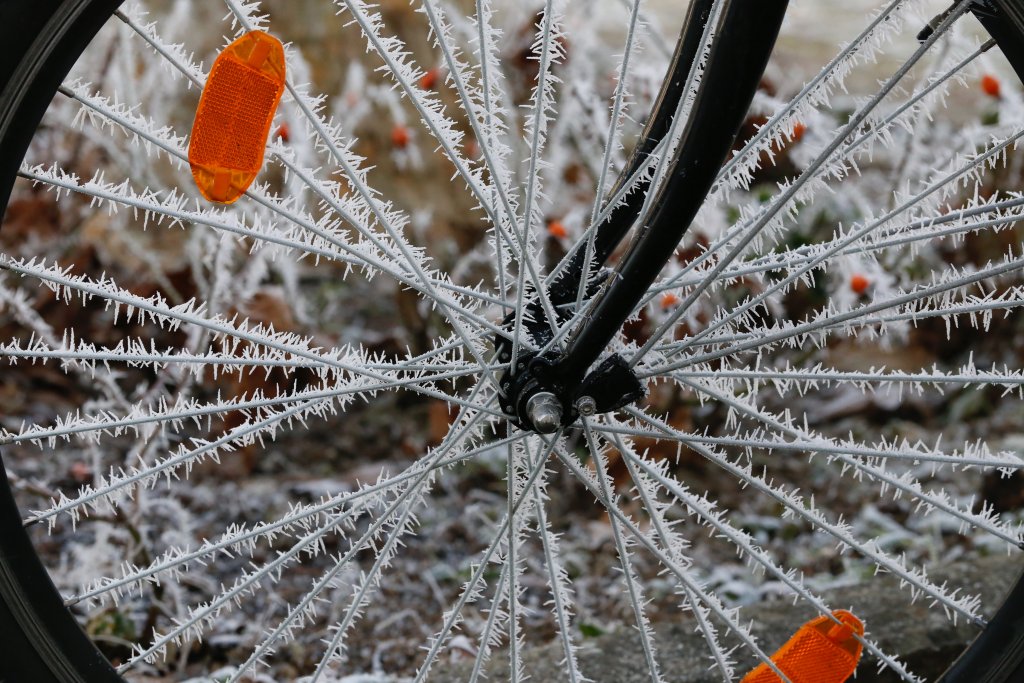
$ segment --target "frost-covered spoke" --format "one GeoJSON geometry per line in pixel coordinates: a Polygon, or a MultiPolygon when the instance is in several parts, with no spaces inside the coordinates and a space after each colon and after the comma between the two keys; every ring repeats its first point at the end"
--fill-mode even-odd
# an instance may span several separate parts
{"type": "MultiPolygon", "coordinates": [[[[631,547],[631,539],[624,536],[622,527],[618,519],[611,519],[612,534],[623,575],[623,581],[641,641],[641,645],[652,683],[662,683],[663,679],[657,657],[653,631],[644,606],[646,602],[641,584],[634,570],[631,547]]],[[[589,419],[584,419],[583,423],[588,447],[595,460],[596,477],[602,498],[609,501],[614,501],[607,471],[607,458],[603,448],[598,443],[589,419]]]]}
{"type": "Polygon", "coordinates": [[[674,326],[704,292],[718,278],[722,271],[745,251],[764,231],[781,230],[781,220],[793,210],[792,203],[802,196],[808,196],[822,182],[820,175],[844,172],[841,160],[834,160],[833,155],[842,146],[845,139],[858,130],[878,104],[887,96],[939,38],[968,7],[971,0],[961,0],[936,28],[934,32],[896,71],[865,104],[858,109],[832,140],[794,181],[789,184],[762,210],[752,220],[743,223],[732,232],[737,239],[734,244],[728,237],[713,246],[687,267],[691,268],[720,249],[732,244],[706,276],[685,298],[637,353],[630,360],[631,365],[636,365],[674,326]]]}
{"type": "Polygon", "coordinates": [[[766,664],[784,681],[789,681],[762,650],[746,626],[738,621],[738,610],[726,608],[716,596],[704,589],[692,575],[691,563],[680,551],[678,547],[665,548],[651,538],[612,501],[605,499],[601,493],[592,473],[583,469],[573,456],[557,448],[556,453],[559,458],[594,495],[608,512],[622,523],[624,528],[659,561],[666,571],[676,577],[683,592],[696,598],[689,601],[694,611],[704,611],[698,618],[705,625],[708,644],[716,654],[716,659],[728,664],[722,676],[731,675],[730,659],[717,642],[713,626],[707,619],[710,614],[723,621],[733,633],[737,635],[758,659],[766,664]]]}
{"type": "MultiPolygon", "coordinates": [[[[684,351],[689,343],[697,342],[726,325],[744,318],[745,314],[764,302],[774,294],[785,291],[797,282],[806,279],[807,274],[837,253],[869,235],[911,208],[936,193],[957,188],[964,176],[978,173],[978,169],[996,161],[1024,135],[1022,131],[995,145],[951,173],[942,175],[923,190],[913,195],[894,209],[881,217],[849,232],[846,236],[823,249],[816,256],[746,301],[718,318],[714,322],[682,344],[678,351],[684,351]]],[[[655,345],[649,342],[648,347],[655,345]]]]}
{"type": "MultiPolygon", "coordinates": [[[[788,346],[797,346],[817,335],[837,333],[855,333],[870,338],[881,335],[888,326],[907,322],[915,324],[930,318],[942,318],[945,324],[948,335],[953,328],[964,324],[982,331],[989,331],[994,319],[1008,317],[1017,308],[1024,306],[1024,286],[1012,286],[1001,290],[991,290],[981,294],[968,294],[950,301],[949,297],[919,299],[911,297],[894,306],[882,307],[885,313],[860,316],[832,321],[819,321],[812,334],[802,330],[793,336],[782,336],[788,346]]],[[[734,344],[762,338],[765,332],[770,330],[759,329],[755,331],[715,335],[697,346],[707,347],[719,344],[734,344]]],[[[663,348],[669,353],[677,348],[679,344],[666,344],[663,348]]],[[[704,359],[696,357],[691,365],[699,365],[704,359]]],[[[796,324],[788,323],[777,327],[795,328],[796,324]]]]}
{"type": "Polygon", "coordinates": [[[478,638],[477,652],[469,683],[476,683],[484,674],[485,667],[489,660],[492,653],[500,644],[500,629],[503,622],[507,621],[508,615],[507,610],[503,609],[501,595],[507,591],[506,585],[509,569],[507,563],[502,565],[501,571],[495,586],[494,593],[488,614],[488,619],[478,638]]]}
{"type": "MultiPolygon", "coordinates": [[[[74,498],[62,494],[48,509],[36,512],[27,519],[26,523],[48,522],[52,527],[59,515],[66,514],[76,523],[90,509],[98,511],[109,505],[115,506],[139,487],[151,488],[162,478],[180,478],[181,468],[187,473],[198,463],[207,459],[217,460],[220,455],[275,435],[279,431],[290,427],[297,421],[304,424],[307,419],[314,417],[325,418],[347,402],[353,400],[353,396],[378,389],[364,382],[348,393],[335,389],[330,397],[310,399],[300,395],[291,398],[291,402],[298,404],[291,407],[283,406],[277,413],[264,409],[255,415],[269,414],[261,419],[255,417],[212,441],[196,438],[192,440],[195,446],[183,445],[177,452],[156,461],[152,465],[130,466],[93,485],[84,486],[74,498]]],[[[466,400],[466,407],[479,409],[481,415],[493,411],[487,405],[477,406],[466,400]]]]}
{"type": "MultiPolygon", "coordinates": [[[[980,234],[990,230],[993,234],[1007,230],[1024,218],[1024,199],[1014,198],[1005,200],[969,201],[969,207],[904,223],[897,221],[878,227],[877,233],[838,249],[833,248],[849,234],[845,230],[830,240],[791,249],[784,249],[735,264],[722,272],[716,284],[739,281],[746,276],[789,270],[806,264],[827,250],[831,258],[869,254],[880,256],[887,250],[905,247],[918,250],[927,242],[935,242],[948,238],[959,241],[972,234],[980,234]]],[[[658,281],[641,302],[641,306],[649,304],[664,292],[698,285],[706,268],[699,268],[685,276],[681,273],[658,281]]],[[[662,352],[679,349],[684,343],[700,344],[696,341],[686,340],[658,345],[655,349],[662,352]]]]}
{"type": "Polygon", "coordinates": [[[740,150],[731,157],[720,172],[717,179],[718,187],[712,190],[712,196],[719,192],[747,183],[762,154],[768,152],[792,131],[794,125],[817,107],[825,105],[835,91],[843,88],[847,77],[859,62],[868,62],[901,31],[903,22],[893,20],[899,16],[898,10],[913,4],[904,0],[893,0],[877,12],[865,29],[847,45],[784,106],[776,112],[740,150]]]}
{"type": "Polygon", "coordinates": [[[416,522],[413,510],[424,502],[424,498],[437,475],[438,461],[449,451],[460,446],[473,437],[471,430],[480,420],[483,414],[479,412],[467,419],[464,411],[456,421],[457,425],[435,451],[417,462],[407,474],[414,479],[405,494],[396,496],[387,509],[359,540],[351,543],[349,552],[336,560],[333,567],[322,575],[301,600],[291,607],[287,616],[257,646],[250,657],[235,673],[232,682],[241,679],[245,672],[261,660],[280,638],[292,638],[292,632],[307,620],[315,617],[316,601],[324,590],[337,586],[337,575],[352,562],[356,555],[370,547],[375,549],[376,559],[369,573],[361,573],[358,587],[354,586],[349,608],[341,621],[333,627],[334,634],[313,676],[315,681],[325,671],[328,664],[342,657],[341,641],[364,607],[372,591],[379,583],[381,571],[388,566],[396,551],[398,542],[416,522]],[[381,548],[376,547],[381,539],[375,538],[384,530],[385,520],[395,518],[381,548]]]}
{"type": "MultiPolygon", "coordinates": [[[[602,157],[590,220],[591,226],[599,225],[597,220],[604,199],[607,176],[611,162],[612,153],[619,148],[624,101],[627,95],[626,86],[631,59],[637,47],[637,34],[641,29],[639,17],[641,0],[632,0],[623,53],[618,71],[607,137],[602,157]]],[[[590,230],[586,240],[582,271],[576,298],[576,309],[580,310],[583,305],[583,300],[594,264],[594,251],[597,232],[590,230]]]]}
{"type": "MultiPolygon", "coordinates": [[[[908,567],[903,559],[892,556],[880,549],[874,540],[862,542],[855,537],[847,523],[841,520],[834,522],[829,520],[824,513],[803,498],[755,474],[751,464],[737,465],[718,451],[698,444],[692,444],[691,448],[711,462],[732,474],[743,484],[772,498],[785,507],[788,515],[802,518],[816,528],[833,536],[843,545],[870,559],[881,569],[897,576],[914,597],[924,594],[936,605],[941,605],[953,621],[960,615],[982,628],[987,623],[979,611],[980,597],[960,595],[960,589],[949,590],[945,585],[937,585],[930,580],[923,568],[908,567]]],[[[676,436],[678,431],[662,421],[636,409],[628,408],[626,412],[669,436],[676,436]]]]}
{"type": "Polygon", "coordinates": [[[171,404],[162,398],[156,407],[133,404],[127,415],[118,416],[109,412],[85,416],[75,415],[58,419],[55,426],[32,425],[23,427],[15,434],[0,429],[0,445],[28,442],[41,446],[47,441],[52,448],[58,439],[67,440],[76,435],[85,435],[97,441],[104,434],[114,437],[130,432],[137,438],[149,438],[157,428],[181,430],[188,422],[199,426],[208,421],[210,417],[236,411],[248,412],[305,400],[334,399],[349,395],[363,396],[380,391],[460,378],[478,374],[476,369],[464,370],[397,379],[385,382],[335,386],[327,390],[308,390],[267,397],[258,393],[252,399],[236,398],[205,403],[180,395],[171,404]]]}
{"type": "MultiPolygon", "coordinates": [[[[303,553],[314,554],[322,551],[323,538],[357,513],[358,509],[329,516],[327,520],[298,540],[285,552],[281,553],[273,560],[241,575],[232,587],[209,602],[192,608],[185,618],[175,620],[175,627],[158,635],[148,647],[138,649],[133,658],[118,667],[119,673],[124,673],[144,662],[152,663],[165,654],[169,644],[181,645],[192,640],[200,640],[204,631],[213,627],[216,621],[244,597],[252,595],[261,588],[264,581],[270,580],[299,559],[303,553]]],[[[389,518],[382,515],[371,528],[375,531],[389,518]]],[[[339,566],[343,558],[338,558],[339,566]]]]}
{"type": "Polygon", "coordinates": [[[576,655],[578,649],[571,632],[571,612],[572,596],[567,572],[559,552],[558,536],[550,526],[544,509],[546,502],[540,488],[534,487],[534,508],[537,519],[537,529],[542,543],[545,563],[551,595],[551,603],[555,617],[559,639],[562,645],[567,676],[570,683],[578,683],[582,680],[576,655]]]}
{"type": "Polygon", "coordinates": [[[901,119],[907,112],[915,112],[919,105],[930,96],[941,94],[940,88],[948,84],[948,81],[957,76],[979,57],[996,46],[996,42],[990,39],[944,72],[930,78],[927,84],[922,87],[878,124],[870,126],[862,135],[847,145],[843,150],[843,155],[849,155],[856,151],[864,144],[870,141],[879,140],[890,126],[901,119]]]}
{"type": "MultiPolygon", "coordinates": [[[[195,325],[225,338],[258,344],[273,350],[318,362],[336,370],[387,382],[387,377],[360,364],[347,363],[341,351],[335,350],[325,354],[316,352],[309,339],[303,339],[293,334],[266,331],[260,326],[230,323],[219,317],[210,318],[203,315],[203,307],[192,301],[173,307],[168,306],[161,297],[143,298],[121,289],[110,280],[91,281],[87,278],[71,275],[68,270],[31,261],[14,261],[0,254],[0,269],[39,279],[60,297],[69,302],[75,295],[85,300],[95,296],[104,299],[114,311],[115,322],[123,306],[128,318],[135,316],[142,322],[147,319],[157,321],[173,330],[182,324],[195,325]]],[[[415,391],[463,406],[464,400],[427,387],[412,385],[415,391]]],[[[497,416],[502,414],[497,411],[490,411],[497,416]]]]}
{"type": "MultiPolygon", "coordinates": [[[[491,297],[472,288],[453,284],[441,272],[429,272],[419,263],[419,259],[425,259],[421,250],[406,242],[396,230],[389,230],[389,237],[400,246],[396,249],[382,242],[367,226],[370,222],[361,214],[352,213],[359,210],[346,207],[338,197],[342,194],[336,184],[320,181],[282,155],[281,163],[298,177],[321,198],[323,203],[343,218],[376,246],[397,259],[399,263],[410,268],[415,277],[401,276],[398,280],[421,292],[435,302],[442,296],[438,290],[442,289],[456,294],[467,295],[480,301],[505,306],[506,302],[502,298],[491,297]]],[[[456,297],[447,298],[437,304],[445,313],[459,315],[472,324],[485,327],[496,333],[507,335],[505,331],[470,310],[456,297]]],[[[330,235],[321,235],[337,248],[346,249],[345,241],[330,235]]],[[[460,336],[465,337],[470,333],[457,326],[460,336]]],[[[453,325],[459,322],[457,318],[452,318],[453,325]]]]}
{"type": "MultiPolygon", "coordinates": [[[[419,474],[419,466],[414,466],[401,473],[390,477],[382,477],[377,483],[361,485],[358,490],[329,497],[318,503],[293,507],[287,514],[271,522],[262,522],[251,526],[233,525],[225,530],[218,539],[204,541],[196,550],[172,549],[146,567],[125,565],[119,577],[99,579],[75,595],[66,598],[66,604],[73,605],[85,601],[117,601],[134,591],[139,591],[146,585],[160,583],[177,577],[194,565],[202,566],[226,553],[251,555],[261,540],[272,540],[280,534],[294,534],[320,524],[319,516],[347,506],[362,508],[372,507],[377,503],[362,501],[367,497],[377,499],[386,494],[392,493],[402,484],[419,474]]],[[[448,456],[428,466],[429,470],[438,470],[456,465],[523,437],[519,434],[469,449],[455,455],[448,456]]],[[[452,432],[455,438],[450,444],[455,445],[469,429],[465,426],[452,432]]]]}
{"type": "Polygon", "coordinates": [[[562,57],[559,39],[564,0],[546,0],[538,27],[539,33],[533,45],[533,53],[539,60],[538,82],[534,85],[527,122],[527,133],[530,150],[524,193],[523,222],[516,234],[521,256],[517,285],[516,312],[513,335],[512,364],[517,364],[521,351],[525,306],[527,272],[531,276],[535,294],[540,299],[546,319],[553,333],[557,333],[557,317],[551,304],[547,289],[539,276],[530,247],[535,241],[534,227],[544,223],[539,207],[543,194],[540,177],[541,153],[546,139],[548,126],[554,107],[554,88],[559,79],[551,72],[552,64],[562,57]]]}
{"type": "MultiPolygon", "coordinates": [[[[31,331],[31,336],[25,348],[32,348],[34,341],[36,345],[44,345],[58,353],[74,353],[73,340],[67,335],[61,337],[47,321],[43,319],[33,307],[27,294],[19,289],[9,289],[4,281],[0,278],[0,305],[11,312],[14,319],[31,331]]],[[[71,371],[87,383],[99,382],[105,394],[113,399],[116,405],[125,408],[132,405],[121,389],[110,369],[106,368],[98,372],[93,364],[85,359],[68,359],[62,363],[62,369],[66,372],[71,371]]],[[[17,339],[3,346],[22,348],[17,339]]]]}
{"type": "MultiPolygon", "coordinates": [[[[719,510],[717,504],[705,495],[698,495],[668,474],[669,462],[665,461],[655,463],[637,455],[633,450],[628,448],[621,451],[632,469],[639,469],[675,500],[684,505],[688,514],[697,518],[700,523],[710,528],[738,549],[745,556],[762,567],[799,597],[812,605],[822,615],[831,616],[833,610],[807,587],[795,570],[782,568],[750,535],[730,523],[719,510]]],[[[903,680],[912,681],[918,680],[897,657],[884,652],[866,635],[857,637],[864,647],[883,663],[897,673],[903,680]]],[[[608,425],[602,425],[602,429],[607,429],[608,425]]]]}
{"type": "Polygon", "coordinates": [[[180,43],[175,44],[162,40],[157,32],[157,22],[146,22],[144,9],[136,3],[130,2],[114,12],[114,15],[139,36],[143,37],[153,50],[169,64],[175,67],[189,82],[188,86],[202,89],[205,82],[205,73],[193,60],[193,54],[187,51],[184,45],[180,43]]]}
{"type": "MultiPolygon", "coordinates": [[[[429,456],[418,461],[402,479],[389,482],[406,489],[395,494],[388,506],[356,541],[351,542],[348,553],[337,559],[333,567],[298,606],[294,607],[280,628],[271,635],[275,639],[290,631],[295,619],[311,617],[312,600],[325,588],[332,584],[338,571],[347,565],[356,554],[374,545],[374,540],[386,529],[390,544],[400,535],[410,519],[412,503],[421,499],[437,472],[437,464],[444,454],[473,436],[472,429],[480,420],[484,413],[478,412],[471,416],[464,410],[457,421],[464,426],[453,429],[444,443],[429,456]],[[400,507],[401,513],[395,516],[400,507]]],[[[169,643],[180,644],[183,640],[202,638],[203,625],[211,626],[215,620],[242,597],[256,591],[263,581],[280,573],[286,565],[296,560],[303,553],[315,555],[323,551],[322,544],[325,536],[366,507],[364,502],[346,511],[331,515],[328,520],[300,539],[286,552],[280,554],[273,560],[242,575],[230,589],[226,590],[208,603],[190,610],[187,618],[178,620],[174,629],[158,636],[146,649],[140,648],[134,657],[119,668],[122,673],[141,661],[151,661],[162,653],[169,643]]],[[[372,501],[383,507],[379,493],[372,501]]],[[[333,643],[321,665],[332,655],[333,643]]],[[[247,665],[259,660],[259,655],[254,655],[247,665]]]]}
{"type": "Polygon", "coordinates": [[[952,265],[947,271],[935,275],[931,284],[918,286],[911,290],[877,298],[875,302],[839,312],[832,304],[808,321],[800,323],[780,323],[771,328],[762,329],[747,339],[718,350],[703,353],[641,370],[640,375],[644,377],[663,376],[675,370],[714,360],[761,347],[769,347],[782,341],[792,342],[798,339],[813,339],[820,344],[819,337],[827,333],[867,324],[872,314],[907,305],[927,310],[929,306],[946,305],[950,311],[941,315],[956,315],[957,304],[950,305],[951,294],[957,290],[1013,273],[1024,267],[1024,257],[1007,256],[997,263],[977,269],[956,270],[952,265]]]}
{"type": "Polygon", "coordinates": [[[204,459],[218,459],[220,453],[226,453],[269,436],[298,420],[303,421],[315,416],[324,417],[331,407],[326,400],[309,400],[276,412],[263,419],[247,422],[212,441],[194,439],[198,445],[191,448],[184,446],[175,453],[158,461],[151,466],[136,467],[131,466],[92,485],[84,486],[73,499],[62,493],[47,510],[34,512],[28,519],[27,523],[49,522],[52,527],[59,515],[67,514],[75,523],[91,509],[98,511],[110,506],[117,507],[122,500],[131,496],[135,487],[153,487],[161,477],[179,478],[178,470],[183,468],[187,471],[204,459]]]}
{"type": "MultiPolygon", "coordinates": [[[[485,572],[502,543],[507,541],[507,534],[515,519],[518,524],[518,516],[527,512],[521,508],[530,497],[529,493],[547,467],[552,452],[556,451],[557,438],[553,438],[550,442],[534,439],[540,452],[536,462],[532,462],[528,455],[528,472],[515,486],[517,494],[509,505],[510,516],[507,511],[492,534],[492,542],[475,563],[471,577],[464,585],[457,601],[445,615],[443,627],[432,639],[425,660],[420,666],[415,681],[419,683],[426,680],[431,668],[436,662],[443,646],[464,618],[464,609],[467,604],[478,600],[484,588],[482,581],[485,572]]],[[[506,570],[505,583],[506,598],[512,594],[508,576],[513,570],[507,557],[501,561],[506,570]]],[[[529,442],[522,446],[524,453],[529,453],[531,444],[529,442]]],[[[515,628],[510,623],[510,634],[515,628]]],[[[511,612],[507,618],[511,621],[511,612]]],[[[499,600],[496,594],[495,601],[499,600]]]]}
{"type": "MultiPolygon", "coordinates": [[[[161,353],[152,344],[148,347],[139,339],[118,342],[118,346],[99,348],[87,342],[80,342],[73,348],[53,348],[41,340],[33,338],[23,345],[16,342],[0,346],[0,357],[6,358],[11,365],[17,364],[19,359],[25,359],[44,362],[48,360],[73,361],[94,373],[98,363],[108,367],[110,362],[118,362],[133,366],[146,366],[157,370],[167,366],[178,364],[207,367],[223,374],[237,372],[239,367],[257,366],[314,369],[324,366],[308,360],[263,357],[254,357],[251,349],[247,348],[240,350],[241,356],[230,356],[213,352],[198,354],[187,351],[169,351],[161,353]]],[[[442,362],[431,364],[417,364],[412,361],[403,361],[398,363],[368,362],[367,367],[378,370],[431,371],[452,370],[460,368],[478,370],[477,366],[459,362],[442,362]]],[[[486,366],[492,370],[504,368],[504,364],[486,366]]]]}
{"type": "MultiPolygon", "coordinates": [[[[842,464],[842,470],[878,483],[883,496],[891,487],[894,496],[907,495],[926,514],[937,511],[945,513],[959,520],[962,530],[975,527],[1018,548],[1024,549],[1024,524],[1017,524],[1015,528],[1000,519],[998,514],[986,503],[978,513],[961,507],[944,489],[926,490],[912,472],[889,472],[885,466],[842,453],[831,453],[827,456],[842,464]]],[[[739,398],[730,397],[706,381],[702,383],[680,380],[684,384],[703,394],[707,395],[736,411],[760,422],[769,428],[796,438],[813,439],[813,435],[789,421],[770,414],[765,410],[739,398]]]]}
{"type": "MultiPolygon", "coordinates": [[[[490,0],[475,0],[476,51],[480,70],[480,102],[483,139],[482,148],[488,155],[511,153],[507,145],[501,145],[500,136],[507,134],[508,122],[512,120],[511,114],[503,105],[503,97],[498,49],[490,0]]],[[[508,294],[507,272],[508,260],[506,248],[513,252],[511,239],[506,246],[506,231],[494,229],[492,233],[492,241],[497,261],[496,265],[499,296],[504,299],[508,294]]],[[[506,197],[511,194],[512,178],[510,173],[505,179],[499,174],[493,182],[506,197]],[[502,183],[507,183],[509,187],[502,188],[502,183]]],[[[487,162],[492,168],[497,167],[499,161],[492,159],[487,162]]]]}
{"type": "MultiPolygon", "coordinates": [[[[511,190],[511,175],[507,167],[507,159],[511,151],[499,135],[505,132],[502,119],[494,115],[500,102],[492,88],[491,76],[497,70],[488,62],[493,60],[494,38],[488,34],[494,30],[490,27],[490,10],[477,3],[476,22],[479,33],[481,80],[479,89],[474,89],[470,83],[468,68],[461,60],[451,34],[451,29],[440,6],[429,0],[421,0],[423,9],[430,23],[435,45],[440,49],[459,97],[460,103],[475,137],[479,142],[484,165],[490,176],[494,194],[499,201],[502,212],[500,218],[510,230],[515,225],[517,217],[511,190]]],[[[503,298],[507,295],[505,251],[506,246],[502,239],[502,231],[495,229],[496,271],[499,295],[503,298]]],[[[504,121],[510,118],[505,111],[504,121]]]]}
{"type": "MultiPolygon", "coordinates": [[[[489,183],[478,170],[471,168],[469,163],[458,151],[461,144],[461,134],[456,129],[454,121],[447,117],[439,100],[433,97],[415,85],[423,75],[422,71],[410,63],[406,47],[398,37],[384,35],[384,24],[380,15],[372,11],[370,6],[360,0],[333,0],[339,15],[347,12],[359,27],[368,45],[387,64],[386,72],[403,91],[417,110],[425,126],[437,140],[446,155],[455,166],[458,174],[464,181],[492,222],[498,224],[500,220],[497,209],[492,203],[489,183]]],[[[234,0],[227,0],[234,10],[234,0]]]]}
{"type": "MultiPolygon", "coordinates": [[[[747,433],[738,432],[733,436],[714,436],[704,433],[678,433],[673,438],[682,444],[699,444],[742,448],[751,456],[754,452],[791,451],[807,453],[837,454],[915,464],[927,462],[940,466],[949,465],[952,469],[975,467],[1006,470],[1016,470],[1024,467],[1024,460],[1012,451],[992,452],[986,442],[980,441],[965,444],[962,449],[947,452],[920,442],[912,443],[907,440],[890,442],[883,439],[876,443],[863,443],[817,435],[794,438],[776,433],[753,430],[747,433]]],[[[646,428],[619,424],[602,426],[605,432],[646,439],[666,437],[662,433],[646,428]]],[[[680,380],[685,379],[684,375],[679,375],[680,380]]]]}
{"type": "Polygon", "coordinates": [[[879,388],[896,387],[900,392],[905,391],[924,395],[929,387],[941,393],[951,386],[998,386],[1004,389],[1003,395],[1014,393],[1024,399],[1024,371],[1007,367],[980,370],[971,362],[952,372],[946,372],[936,369],[916,372],[873,370],[859,372],[839,371],[819,364],[808,369],[788,368],[728,369],[696,369],[678,370],[673,373],[678,377],[701,378],[725,378],[741,380],[749,390],[753,384],[772,385],[781,395],[794,391],[804,394],[814,391],[817,387],[838,384],[848,384],[860,388],[875,386],[879,388]]]}
{"type": "MultiPolygon", "coordinates": [[[[638,472],[630,456],[636,457],[630,446],[618,437],[614,437],[613,442],[624,458],[633,484],[636,497],[640,502],[647,513],[664,547],[685,547],[681,539],[670,526],[664,517],[666,505],[656,500],[653,494],[653,486],[647,477],[638,472]]],[[[725,681],[731,681],[733,677],[733,663],[718,641],[717,633],[698,603],[691,589],[686,585],[684,592],[687,604],[697,620],[698,626],[712,654],[715,664],[725,681]]],[[[763,661],[766,656],[762,652],[756,651],[763,661]]]]}

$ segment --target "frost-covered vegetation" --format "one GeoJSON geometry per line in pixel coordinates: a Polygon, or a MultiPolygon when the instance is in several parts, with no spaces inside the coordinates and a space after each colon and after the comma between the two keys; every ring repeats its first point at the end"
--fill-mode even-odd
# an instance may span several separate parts
{"type": "MultiPolygon", "coordinates": [[[[523,648],[554,639],[563,649],[565,680],[584,680],[575,655],[587,637],[636,626],[652,681],[677,679],[659,666],[659,624],[689,618],[708,642],[708,665],[731,681],[768,656],[747,627],[744,604],[793,597],[829,614],[821,591],[884,571],[904,580],[893,601],[926,599],[953,619],[981,624],[995,606],[929,578],[929,566],[1021,548],[1022,357],[1021,278],[1023,87],[971,19],[951,15],[923,45],[907,39],[948,4],[910,0],[872,4],[861,24],[823,27],[840,46],[823,55],[801,53],[808,3],[797,3],[733,152],[686,238],[610,351],[633,361],[649,392],[639,405],[582,420],[556,437],[539,437],[507,424],[497,403],[495,336],[512,340],[513,356],[536,348],[521,315],[533,299],[557,322],[546,289],[576,248],[592,253],[592,228],[642,179],[661,183],[693,99],[684,97],[669,135],[634,179],[615,185],[657,96],[675,38],[644,0],[592,3],[406,0],[128,1],[66,80],[28,154],[0,238],[0,447],[39,548],[75,614],[130,680],[336,680],[366,672],[428,680],[443,662],[467,658],[477,681],[498,649],[506,652],[514,679],[524,681],[523,648]],[[289,77],[261,176],[238,204],[222,208],[200,200],[186,161],[192,114],[217,48],[254,27],[286,40],[289,77]],[[734,651],[723,645],[725,631],[745,645],[734,651]]],[[[864,656],[912,681],[897,652],[876,646],[869,623],[864,656]]],[[[583,286],[569,321],[553,330],[562,341],[586,315],[583,286]]],[[[687,79],[689,93],[701,84],[700,66],[687,79]]]]}

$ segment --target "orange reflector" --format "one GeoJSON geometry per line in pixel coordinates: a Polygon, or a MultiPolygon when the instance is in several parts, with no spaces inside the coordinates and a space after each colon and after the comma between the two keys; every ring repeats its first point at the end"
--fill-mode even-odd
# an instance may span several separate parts
{"type": "MultiPolygon", "coordinates": [[[[804,624],[770,659],[794,683],[844,683],[854,672],[862,652],[862,645],[854,636],[863,636],[864,630],[862,622],[849,611],[839,610],[832,613],[840,623],[825,615],[804,624]]],[[[782,679],[763,662],[743,678],[742,683],[778,683],[782,679]]]]}
{"type": "Polygon", "coordinates": [[[252,31],[240,37],[224,49],[214,63],[201,96],[192,130],[189,152],[189,160],[195,181],[202,195],[210,201],[230,204],[237,200],[254,181],[262,165],[270,127],[284,88],[285,76],[285,63],[283,46],[279,40],[261,31],[252,31]]]}

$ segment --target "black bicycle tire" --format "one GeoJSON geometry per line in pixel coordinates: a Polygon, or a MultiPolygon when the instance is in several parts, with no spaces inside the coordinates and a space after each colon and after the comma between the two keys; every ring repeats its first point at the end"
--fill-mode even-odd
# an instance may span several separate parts
{"type": "MultiPolygon", "coordinates": [[[[24,527],[0,456],[0,640],[4,651],[0,656],[0,683],[105,683],[123,680],[89,639],[65,604],[37,555],[24,527]]],[[[6,210],[9,195],[29,142],[64,77],[101,26],[124,0],[0,0],[0,205],[6,210]]],[[[1024,578],[1023,574],[989,623],[940,680],[944,683],[1018,683],[1024,680],[1024,578]]],[[[1024,81],[1024,0],[990,0],[984,4],[995,9],[1002,22],[978,14],[1024,81]]]]}
{"type": "MultiPolygon", "coordinates": [[[[84,632],[66,606],[36,553],[24,526],[0,458],[0,644],[0,683],[116,683],[123,680],[84,632]]],[[[0,205],[5,211],[16,174],[31,139],[59,85],[101,26],[107,21],[122,0],[6,0],[0,3],[0,205]]]]}

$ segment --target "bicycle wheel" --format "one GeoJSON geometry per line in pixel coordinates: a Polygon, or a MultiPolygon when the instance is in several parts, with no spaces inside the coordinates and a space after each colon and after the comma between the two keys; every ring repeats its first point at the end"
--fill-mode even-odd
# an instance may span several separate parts
{"type": "MultiPolygon", "coordinates": [[[[269,21],[257,3],[151,3],[80,0],[14,1],[0,6],[6,72],[0,105],[0,185],[7,210],[0,236],[3,485],[0,489],[0,679],[13,681],[198,680],[335,680],[365,672],[478,680],[501,649],[512,681],[528,675],[527,649],[553,639],[566,680],[608,680],[580,645],[617,620],[634,625],[644,680],[687,679],[665,665],[667,626],[685,617],[705,641],[714,677],[732,681],[771,654],[738,608],[779,593],[831,615],[822,593],[829,584],[876,571],[894,575],[893,604],[923,595],[938,611],[981,629],[944,681],[1021,680],[1024,583],[990,605],[926,572],[1007,549],[1020,564],[1022,506],[998,479],[1021,467],[1011,439],[996,438],[1020,397],[1022,377],[1012,343],[1023,293],[1016,232],[1022,164],[1013,149],[1024,128],[1019,88],[965,12],[974,11],[1015,64],[1024,28],[1019,2],[959,3],[934,21],[921,46],[911,38],[944,6],[897,1],[883,5],[806,86],[776,61],[685,240],[599,357],[640,382],[642,398],[588,375],[596,400],[543,434],[539,408],[502,404],[502,389],[523,356],[554,350],[581,329],[626,228],[646,221],[686,147],[685,123],[698,105],[709,54],[742,48],[725,42],[732,2],[693,2],[673,57],[639,2],[624,1],[619,48],[610,49],[597,13],[550,0],[535,7],[475,5],[467,18],[446,3],[423,0],[411,14],[393,4],[268,2],[269,21]],[[193,54],[212,55],[222,39],[258,27],[288,40],[288,87],[272,131],[265,174],[235,206],[215,207],[195,199],[184,137],[207,73],[193,54]],[[840,95],[859,66],[887,55],[896,63],[864,99],[840,95]],[[466,192],[439,192],[436,178],[453,174],[466,192]],[[959,98],[953,118],[937,113],[945,97],[959,98]],[[626,216],[613,232],[594,233],[615,215],[626,216]],[[626,156],[623,141],[639,137],[639,154],[626,156]]],[[[916,680],[899,647],[876,643],[869,621],[863,651],[898,678],[916,680]]],[[[790,34],[803,36],[800,9],[792,8],[790,34]]]]}

